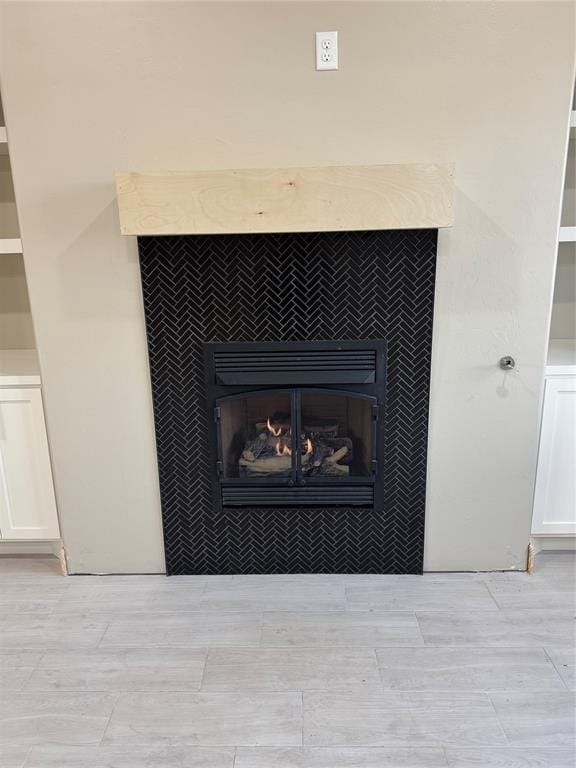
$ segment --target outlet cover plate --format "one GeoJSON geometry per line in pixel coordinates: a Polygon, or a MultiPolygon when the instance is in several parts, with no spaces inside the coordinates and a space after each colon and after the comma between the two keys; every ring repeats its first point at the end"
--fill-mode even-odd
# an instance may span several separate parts
{"type": "Polygon", "coordinates": [[[330,31],[328,32],[316,32],[316,70],[338,70],[338,31],[330,31]]]}

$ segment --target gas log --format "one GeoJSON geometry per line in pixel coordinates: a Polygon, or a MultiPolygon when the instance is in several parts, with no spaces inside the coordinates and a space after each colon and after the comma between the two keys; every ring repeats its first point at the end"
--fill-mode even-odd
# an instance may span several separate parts
{"type": "Polygon", "coordinates": [[[244,458],[239,459],[239,465],[244,474],[250,476],[255,476],[269,474],[286,474],[291,471],[292,463],[291,455],[274,455],[251,460],[244,458]]]}
{"type": "MultiPolygon", "coordinates": [[[[290,422],[284,415],[276,414],[269,421],[256,423],[257,436],[246,440],[239,462],[240,475],[247,477],[259,477],[269,475],[288,475],[292,470],[292,443],[290,422]]],[[[346,437],[336,437],[338,425],[331,422],[324,425],[305,425],[300,448],[300,462],[302,473],[307,476],[321,475],[342,476],[349,475],[351,462],[353,457],[353,444],[351,439],[346,437]]]]}

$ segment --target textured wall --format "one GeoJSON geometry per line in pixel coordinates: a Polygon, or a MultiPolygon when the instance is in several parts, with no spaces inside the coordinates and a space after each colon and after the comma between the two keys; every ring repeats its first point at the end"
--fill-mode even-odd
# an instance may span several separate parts
{"type": "Polygon", "coordinates": [[[370,2],[170,3],[3,2],[1,6],[0,72],[33,311],[39,347],[59,509],[73,571],[163,570],[163,559],[149,383],[135,241],[119,236],[112,180],[114,171],[401,162],[454,161],[457,169],[456,226],[440,233],[433,359],[426,566],[431,569],[523,567],[530,526],[542,376],[549,319],[565,137],[574,68],[574,5],[570,2],[370,2]],[[314,72],[313,32],[328,28],[340,31],[341,65],[339,72],[314,72]],[[505,352],[518,357],[518,371],[504,377],[495,364],[505,352]]]}

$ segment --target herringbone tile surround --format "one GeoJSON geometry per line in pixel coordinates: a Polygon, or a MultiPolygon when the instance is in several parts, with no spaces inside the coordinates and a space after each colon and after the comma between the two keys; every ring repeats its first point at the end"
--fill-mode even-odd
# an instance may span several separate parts
{"type": "Polygon", "coordinates": [[[139,244],[154,405],[167,564],[170,574],[336,572],[419,573],[422,567],[429,383],[437,232],[433,230],[372,232],[141,238],[139,244]],[[204,398],[203,343],[211,341],[294,341],[382,338],[388,341],[387,401],[385,411],[384,510],[340,509],[249,509],[216,511],[213,501],[207,440],[208,420],[204,398]]]}

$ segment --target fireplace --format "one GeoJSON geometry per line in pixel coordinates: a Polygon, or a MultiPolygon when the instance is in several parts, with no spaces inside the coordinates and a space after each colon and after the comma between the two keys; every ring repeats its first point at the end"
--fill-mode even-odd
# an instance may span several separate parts
{"type": "Polygon", "coordinates": [[[437,236],[439,228],[453,225],[454,166],[433,163],[274,168],[116,174],[121,233],[138,237],[153,402],[167,573],[172,574],[300,573],[422,573],[424,537],[428,414],[437,236]]]}
{"type": "Polygon", "coordinates": [[[205,344],[205,361],[207,402],[215,417],[210,422],[215,502],[222,507],[323,507],[378,507],[382,505],[382,480],[383,413],[386,373],[385,340],[205,344]]]}

